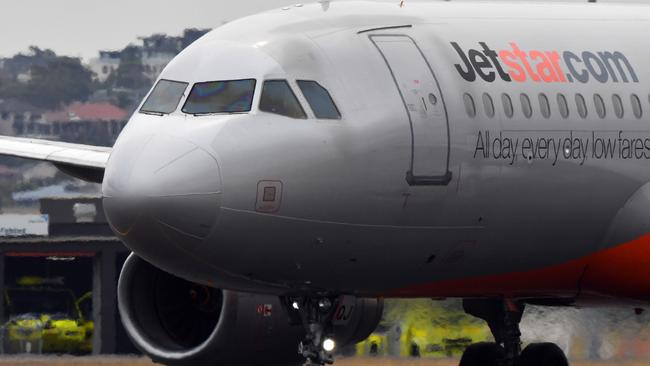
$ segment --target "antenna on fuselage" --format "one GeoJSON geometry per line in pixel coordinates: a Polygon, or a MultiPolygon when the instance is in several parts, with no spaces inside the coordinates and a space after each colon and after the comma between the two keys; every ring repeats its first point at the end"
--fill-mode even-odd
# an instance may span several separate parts
{"type": "Polygon", "coordinates": [[[320,0],[318,1],[321,5],[324,12],[328,11],[330,6],[330,0],[320,0]]]}
{"type": "MultiPolygon", "coordinates": [[[[405,4],[405,0],[400,0],[400,8],[404,6],[405,4]]],[[[594,0],[588,0],[591,2],[597,2],[594,0]]],[[[448,2],[452,0],[443,0],[441,1],[445,1],[448,2]]]]}

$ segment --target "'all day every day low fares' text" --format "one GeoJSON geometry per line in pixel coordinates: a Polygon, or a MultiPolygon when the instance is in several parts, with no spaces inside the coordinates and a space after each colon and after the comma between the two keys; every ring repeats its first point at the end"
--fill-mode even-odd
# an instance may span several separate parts
{"type": "Polygon", "coordinates": [[[562,161],[568,161],[584,165],[588,160],[641,159],[650,159],[650,132],[646,136],[620,131],[572,131],[533,133],[525,131],[501,131],[497,132],[487,130],[477,132],[474,159],[488,159],[504,161],[511,165],[519,161],[548,161],[554,166],[562,161]]]}

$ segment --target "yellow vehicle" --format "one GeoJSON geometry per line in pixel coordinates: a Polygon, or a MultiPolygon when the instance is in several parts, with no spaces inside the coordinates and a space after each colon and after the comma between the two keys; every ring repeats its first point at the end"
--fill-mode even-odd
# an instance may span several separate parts
{"type": "Polygon", "coordinates": [[[24,315],[12,317],[3,329],[3,343],[2,347],[3,353],[42,353],[42,348],[43,322],[36,317],[30,314],[24,314],[24,315]]]}
{"type": "Polygon", "coordinates": [[[388,356],[387,343],[387,336],[376,332],[370,335],[366,340],[356,345],[356,355],[359,356],[382,357],[388,356]]]}
{"type": "Polygon", "coordinates": [[[80,347],[80,353],[91,353],[93,346],[94,322],[92,319],[92,292],[87,292],[79,298],[76,302],[76,307],[79,309],[81,317],[82,325],[85,331],[85,338],[83,342],[80,347]]]}
{"type": "MultiPolygon", "coordinates": [[[[5,344],[9,345],[8,349],[20,352],[33,352],[21,346],[30,342],[38,345],[38,349],[44,353],[87,353],[93,348],[91,342],[88,350],[88,327],[94,327],[85,322],[74,296],[71,290],[47,287],[20,287],[5,289],[5,300],[10,320],[5,326],[5,344]]],[[[26,346],[33,350],[34,346],[26,346]]]]}
{"type": "Polygon", "coordinates": [[[431,328],[429,324],[408,324],[405,332],[401,333],[400,342],[401,356],[444,357],[460,357],[466,348],[473,343],[480,342],[488,340],[490,336],[489,331],[484,325],[468,323],[464,323],[452,324],[434,324],[431,328]]]}
{"type": "Polygon", "coordinates": [[[367,340],[357,345],[356,350],[358,356],[381,356],[426,357],[439,358],[460,356],[466,347],[473,343],[489,340],[491,336],[488,327],[482,322],[467,316],[458,305],[452,302],[440,303],[423,299],[419,300],[386,300],[384,319],[380,328],[385,330],[373,333],[367,340]]]}

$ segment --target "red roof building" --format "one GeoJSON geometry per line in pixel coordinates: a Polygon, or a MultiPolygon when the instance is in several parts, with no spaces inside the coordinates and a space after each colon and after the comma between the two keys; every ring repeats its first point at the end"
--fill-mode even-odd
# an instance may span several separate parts
{"type": "Polygon", "coordinates": [[[44,120],[46,123],[57,122],[63,122],[86,121],[94,122],[109,121],[123,121],[128,119],[128,112],[125,110],[108,103],[82,103],[76,102],[60,110],[56,111],[51,111],[44,113],[44,120]]]}

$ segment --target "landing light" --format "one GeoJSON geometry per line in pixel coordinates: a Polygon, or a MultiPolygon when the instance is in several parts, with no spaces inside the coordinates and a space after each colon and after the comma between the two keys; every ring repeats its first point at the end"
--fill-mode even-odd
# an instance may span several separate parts
{"type": "Polygon", "coordinates": [[[322,312],[326,313],[327,312],[331,309],[332,305],[332,303],[328,298],[324,298],[318,301],[318,307],[321,311],[322,312]]]}
{"type": "Polygon", "coordinates": [[[323,345],[323,349],[328,352],[330,352],[334,350],[336,345],[333,339],[328,338],[324,340],[323,345]]]}
{"type": "Polygon", "coordinates": [[[293,309],[298,310],[299,310],[299,305],[297,301],[294,301],[292,304],[293,309]]]}

